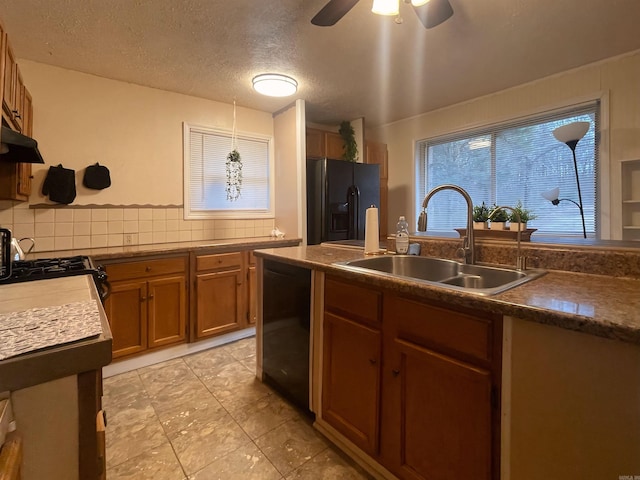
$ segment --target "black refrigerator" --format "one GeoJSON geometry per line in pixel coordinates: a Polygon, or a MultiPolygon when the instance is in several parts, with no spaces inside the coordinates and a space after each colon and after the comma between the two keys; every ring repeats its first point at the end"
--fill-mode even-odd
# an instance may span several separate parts
{"type": "Polygon", "coordinates": [[[379,166],[375,164],[365,164],[329,159],[307,159],[307,244],[312,245],[327,241],[348,240],[365,240],[365,231],[366,209],[373,205],[380,207],[380,193],[379,166]]]}

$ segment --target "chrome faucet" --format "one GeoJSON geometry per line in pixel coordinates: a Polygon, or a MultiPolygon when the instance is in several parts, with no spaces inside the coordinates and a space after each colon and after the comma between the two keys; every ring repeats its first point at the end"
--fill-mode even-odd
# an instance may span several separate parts
{"type": "Polygon", "coordinates": [[[502,209],[506,209],[511,211],[516,218],[518,222],[517,243],[516,270],[520,271],[526,269],[526,257],[521,255],[521,225],[522,225],[520,213],[515,209],[511,207],[507,206],[499,206],[489,213],[488,218],[491,219],[495,213],[502,209]]]}
{"type": "Polygon", "coordinates": [[[473,204],[470,196],[464,189],[456,185],[450,184],[444,184],[435,187],[427,193],[422,203],[422,209],[418,221],[418,231],[426,232],[427,228],[427,215],[426,211],[429,201],[434,194],[442,190],[452,190],[461,194],[467,202],[467,224],[466,235],[463,239],[462,254],[467,264],[475,264],[475,245],[473,227],[473,204]]]}

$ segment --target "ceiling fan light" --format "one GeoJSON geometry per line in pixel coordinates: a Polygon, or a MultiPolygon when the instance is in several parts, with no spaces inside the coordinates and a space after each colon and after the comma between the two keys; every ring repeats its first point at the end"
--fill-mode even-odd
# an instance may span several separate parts
{"type": "Polygon", "coordinates": [[[414,7],[418,7],[424,5],[430,1],[431,0],[411,0],[411,3],[414,7]]]}
{"type": "Polygon", "coordinates": [[[372,12],[379,15],[392,16],[399,15],[399,0],[373,0],[372,12]]]}
{"type": "Polygon", "coordinates": [[[267,96],[278,97],[284,97],[292,95],[296,93],[298,84],[296,80],[287,76],[279,74],[260,74],[253,78],[252,82],[255,90],[259,93],[267,96]]]}

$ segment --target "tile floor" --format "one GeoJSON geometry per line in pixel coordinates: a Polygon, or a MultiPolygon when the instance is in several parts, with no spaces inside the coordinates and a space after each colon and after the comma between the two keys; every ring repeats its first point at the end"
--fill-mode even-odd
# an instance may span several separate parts
{"type": "Polygon", "coordinates": [[[103,404],[108,416],[106,447],[108,480],[129,479],[182,480],[300,480],[305,479],[358,480],[371,478],[356,465],[333,448],[310,424],[310,420],[288,404],[269,388],[255,378],[255,337],[105,379],[103,404]]]}

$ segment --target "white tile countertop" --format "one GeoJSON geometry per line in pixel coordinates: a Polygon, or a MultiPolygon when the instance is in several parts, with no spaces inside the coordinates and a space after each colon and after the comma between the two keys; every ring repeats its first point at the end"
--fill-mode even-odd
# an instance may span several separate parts
{"type": "Polygon", "coordinates": [[[102,331],[100,315],[97,304],[91,300],[76,302],[53,306],[34,308],[7,313],[0,313],[0,360],[29,352],[76,341],[100,335],[102,331]]]}
{"type": "Polygon", "coordinates": [[[111,362],[111,332],[91,275],[80,275],[67,277],[0,285],[0,340],[7,349],[0,361],[0,391],[9,391],[27,387],[65,376],[102,367],[111,362]],[[3,335],[20,340],[21,353],[2,340],[3,335]],[[51,326],[51,319],[55,320],[51,326]]]}

